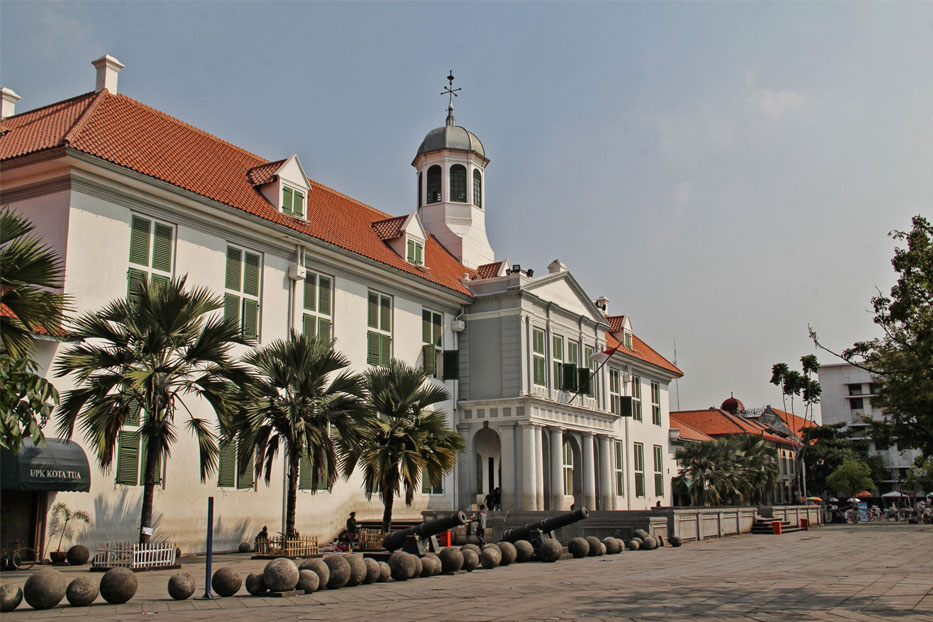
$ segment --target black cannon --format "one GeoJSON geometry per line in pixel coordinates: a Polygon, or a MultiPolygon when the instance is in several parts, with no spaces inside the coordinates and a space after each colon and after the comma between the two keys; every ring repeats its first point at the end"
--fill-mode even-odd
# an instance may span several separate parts
{"type": "Polygon", "coordinates": [[[543,540],[550,539],[552,531],[587,518],[589,513],[586,507],[532,523],[528,523],[522,527],[509,529],[504,532],[502,540],[514,543],[520,540],[528,540],[537,551],[543,540]]]}
{"type": "Polygon", "coordinates": [[[426,553],[424,541],[428,541],[429,550],[436,553],[440,551],[440,547],[437,541],[436,535],[452,528],[463,525],[467,522],[466,514],[462,511],[456,511],[450,516],[429,521],[401,530],[386,535],[383,542],[385,548],[389,551],[394,551],[400,548],[405,552],[421,556],[426,553]]]}

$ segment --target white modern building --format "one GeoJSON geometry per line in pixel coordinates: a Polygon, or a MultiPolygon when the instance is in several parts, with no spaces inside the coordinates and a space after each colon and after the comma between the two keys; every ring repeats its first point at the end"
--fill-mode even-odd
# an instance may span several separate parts
{"type": "MultiPolygon", "coordinates": [[[[817,372],[822,389],[821,408],[823,425],[843,423],[854,432],[856,438],[866,438],[869,425],[864,418],[879,421],[883,419],[883,413],[873,406],[872,399],[877,393],[875,380],[871,373],[863,369],[847,363],[823,364],[817,372]]],[[[920,454],[920,450],[900,450],[896,445],[891,447],[877,447],[872,441],[869,453],[881,455],[889,475],[888,479],[878,482],[880,494],[899,489],[901,483],[906,479],[908,470],[920,454]]]]}
{"type": "MultiPolygon", "coordinates": [[[[608,315],[607,299],[591,300],[559,261],[544,276],[495,258],[486,235],[485,169],[489,162],[477,137],[456,124],[451,106],[445,125],[428,133],[414,157],[419,207],[413,213],[391,216],[312,180],[295,154],[264,159],[119,93],[117,76],[123,66],[110,56],[98,60],[95,91],[14,115],[18,95],[4,88],[0,134],[0,200],[35,222],[39,234],[65,259],[65,286],[77,313],[90,312],[128,294],[135,281],[187,275],[189,285],[204,286],[224,297],[226,314],[239,320],[243,333],[263,345],[287,335],[290,329],[332,335],[357,372],[395,358],[424,366],[453,399],[441,405],[469,448],[441,488],[425,487],[410,509],[397,502],[394,516],[417,519],[423,510],[472,506],[493,487],[502,487],[504,508],[562,509],[574,502],[604,509],[643,509],[660,501],[669,505],[668,384],[682,372],[632,334],[628,317],[608,315]]],[[[275,533],[284,507],[284,460],[269,485],[233,468],[235,449],[225,453],[215,477],[199,482],[196,440],[182,432],[171,456],[164,461],[154,504],[156,536],[173,540],[186,552],[202,548],[208,495],[215,497],[216,547],[230,550],[266,525],[275,533]]],[[[83,543],[136,539],[142,491],[138,422],[124,428],[113,468],[101,470],[80,431],[74,436],[92,462],[90,492],[3,491],[4,540],[30,541],[43,532],[47,509],[58,500],[92,515],[83,543]]],[[[313,490],[301,476],[296,529],[330,541],[352,509],[363,520],[379,520],[383,509],[377,498],[366,502],[359,476],[328,490],[313,490]]],[[[45,339],[33,354],[46,371],[67,345],[45,339]]],[[[189,403],[196,416],[214,419],[209,406],[189,403]]],[[[72,388],[69,379],[54,379],[61,393],[72,388]]]]}

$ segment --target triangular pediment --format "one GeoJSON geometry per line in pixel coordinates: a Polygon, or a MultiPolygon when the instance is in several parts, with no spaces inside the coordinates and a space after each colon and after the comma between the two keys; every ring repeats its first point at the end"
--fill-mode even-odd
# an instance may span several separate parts
{"type": "Polygon", "coordinates": [[[562,271],[537,278],[523,287],[523,289],[546,301],[551,302],[571,313],[589,316],[596,322],[605,325],[608,329],[608,323],[602,311],[597,307],[579,284],[568,271],[562,271]]]}

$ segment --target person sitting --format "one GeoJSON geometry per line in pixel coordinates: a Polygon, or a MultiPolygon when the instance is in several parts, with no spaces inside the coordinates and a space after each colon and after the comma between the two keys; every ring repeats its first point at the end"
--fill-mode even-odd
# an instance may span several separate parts
{"type": "Polygon", "coordinates": [[[346,522],[346,530],[340,534],[345,538],[349,552],[353,552],[353,543],[357,540],[359,528],[355,516],[355,511],[351,511],[346,522]]]}
{"type": "Polygon", "coordinates": [[[258,553],[265,553],[268,546],[268,542],[269,540],[268,535],[267,526],[263,526],[262,530],[259,532],[255,538],[255,551],[258,553]]]}

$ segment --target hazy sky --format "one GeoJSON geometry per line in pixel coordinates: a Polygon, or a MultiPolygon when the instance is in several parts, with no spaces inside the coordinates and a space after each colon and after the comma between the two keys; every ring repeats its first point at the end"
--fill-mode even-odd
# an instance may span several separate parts
{"type": "Polygon", "coordinates": [[[611,312],[630,314],[635,332],[671,359],[676,339],[681,409],[706,408],[735,393],[748,407],[780,402],[779,392],[768,383],[771,364],[812,352],[806,325],[812,324],[827,344],[840,348],[876,334],[868,308],[876,287],[887,290],[892,282],[890,229],[909,229],[912,214],[933,214],[933,3],[637,3],[203,2],[61,3],[1,1],[0,81],[21,94],[20,112],[93,89],[92,59],[109,52],[126,65],[118,80],[122,92],[272,160],[297,152],[311,177],[394,215],[413,211],[416,198],[412,159],[424,134],[444,121],[447,98],[439,96],[450,68],[463,91],[456,103],[457,122],[480,136],[491,162],[487,170],[487,227],[496,255],[542,272],[555,257],[563,261],[592,297],[609,296],[611,312]]]}

